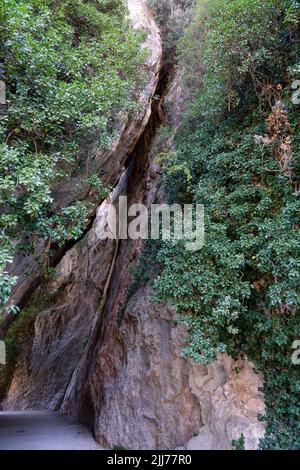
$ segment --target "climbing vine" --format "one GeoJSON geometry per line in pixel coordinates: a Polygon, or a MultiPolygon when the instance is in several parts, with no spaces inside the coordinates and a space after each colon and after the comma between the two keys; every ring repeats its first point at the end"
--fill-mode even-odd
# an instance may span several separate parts
{"type": "Polygon", "coordinates": [[[300,449],[300,443],[300,367],[292,363],[292,343],[299,337],[300,221],[299,185],[300,153],[299,105],[292,103],[292,87],[299,58],[299,3],[295,1],[214,0],[197,2],[196,18],[179,44],[179,56],[185,71],[185,84],[194,96],[175,139],[175,148],[163,159],[165,186],[171,202],[205,204],[205,247],[199,252],[188,252],[181,244],[163,242],[155,261],[165,266],[154,282],[158,301],[169,301],[177,311],[190,333],[184,352],[185,356],[203,364],[211,363],[219,352],[226,352],[235,357],[246,354],[265,375],[264,389],[266,408],[266,434],[260,445],[264,449],[300,449]]]}

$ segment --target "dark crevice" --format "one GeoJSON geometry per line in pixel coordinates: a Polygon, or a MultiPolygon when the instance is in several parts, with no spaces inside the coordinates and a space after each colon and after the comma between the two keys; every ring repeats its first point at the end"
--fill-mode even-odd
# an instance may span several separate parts
{"type": "MultiPolygon", "coordinates": [[[[128,256],[127,247],[130,251],[130,240],[121,240],[119,244],[116,260],[111,279],[108,289],[106,301],[103,307],[102,313],[91,335],[85,360],[85,369],[79,385],[83,389],[78,417],[79,421],[89,425],[94,433],[94,422],[95,412],[91,397],[91,392],[89,386],[89,382],[92,372],[92,365],[96,363],[96,358],[100,352],[105,338],[109,321],[111,317],[113,307],[121,289],[123,280],[120,274],[120,267],[128,264],[128,256]]],[[[159,99],[153,99],[151,114],[147,125],[144,131],[127,160],[127,167],[131,165],[131,172],[128,183],[128,200],[129,204],[137,202],[135,198],[138,192],[146,197],[147,193],[147,177],[149,165],[149,158],[152,143],[160,126],[164,124],[164,97],[167,92],[169,83],[173,76],[173,68],[169,63],[162,66],[158,83],[154,96],[159,96],[159,99]]]]}
{"type": "MultiPolygon", "coordinates": [[[[144,131],[138,140],[133,150],[127,156],[125,164],[126,169],[130,168],[130,174],[128,182],[128,193],[129,199],[133,201],[135,197],[137,188],[146,196],[147,192],[147,176],[149,165],[149,158],[151,145],[158,129],[164,122],[164,97],[167,91],[168,84],[173,75],[173,68],[170,64],[165,62],[161,69],[157,87],[154,94],[155,99],[152,100],[151,111],[150,117],[144,131]]],[[[78,413],[78,420],[89,425],[94,432],[93,427],[95,412],[90,394],[88,382],[91,372],[91,366],[95,360],[95,356],[99,353],[105,337],[106,328],[110,317],[111,307],[118,292],[119,283],[121,283],[121,279],[118,280],[118,268],[123,261],[126,262],[126,245],[129,241],[125,240],[120,242],[116,256],[116,263],[112,273],[112,280],[108,288],[107,299],[100,316],[95,327],[91,333],[90,341],[85,354],[84,369],[80,380],[81,392],[80,409],[78,413]]],[[[86,236],[93,226],[96,216],[97,207],[95,207],[95,211],[90,217],[87,226],[78,239],[74,240],[70,240],[60,247],[56,242],[50,245],[50,253],[53,253],[49,260],[49,267],[55,268],[66,254],[86,236]]],[[[44,281],[44,277],[41,275],[35,279],[20,300],[18,306],[22,309],[29,305],[37,291],[44,281]]],[[[0,339],[4,337],[15,316],[12,316],[5,319],[0,328],[0,339]]],[[[99,205],[103,201],[99,201],[99,205]]]]}
{"type": "MultiPolygon", "coordinates": [[[[141,155],[147,156],[147,152],[149,152],[150,145],[157,129],[162,122],[161,110],[160,109],[163,95],[166,89],[172,67],[169,65],[161,68],[159,81],[154,96],[159,96],[161,100],[153,100],[152,103],[151,115],[144,131],[137,142],[132,152],[127,155],[124,165],[125,169],[131,167],[131,179],[133,174],[136,170],[138,158],[140,164],[145,162],[140,161],[141,155]]],[[[95,221],[97,208],[103,201],[99,200],[92,213],[89,217],[88,222],[80,237],[76,239],[68,240],[65,244],[61,246],[56,242],[51,243],[48,253],[54,253],[49,256],[48,265],[49,268],[55,268],[69,251],[82,240],[84,239],[91,229],[95,221]]],[[[20,298],[17,304],[18,308],[22,310],[28,306],[32,300],[37,290],[42,284],[44,280],[44,276],[40,275],[34,279],[29,287],[20,298]]],[[[0,328],[0,340],[4,340],[10,326],[19,315],[9,314],[2,322],[0,328]]],[[[145,171],[148,169],[145,165],[145,171]]],[[[130,180],[128,184],[130,185],[130,180]]]]}

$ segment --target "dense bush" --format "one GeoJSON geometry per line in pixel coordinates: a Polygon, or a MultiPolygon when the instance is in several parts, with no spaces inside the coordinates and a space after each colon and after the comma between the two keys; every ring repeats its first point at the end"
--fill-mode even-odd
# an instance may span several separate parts
{"type": "Polygon", "coordinates": [[[0,120],[0,310],[5,306],[9,292],[9,278],[3,271],[13,254],[12,239],[20,240],[21,232],[29,249],[36,237],[62,242],[69,238],[77,238],[86,222],[86,205],[78,201],[55,215],[51,209],[51,185],[69,177],[80,162],[80,149],[89,142],[98,143],[99,147],[108,147],[113,133],[115,116],[121,111],[130,110],[134,104],[134,93],[138,80],[137,70],[142,58],[140,47],[141,34],[134,31],[126,19],[127,11],[122,0],[4,0],[0,6],[0,63],[4,64],[4,79],[6,83],[8,106],[7,111],[0,120]]]}
{"type": "Polygon", "coordinates": [[[197,16],[180,44],[180,54],[194,97],[176,138],[176,147],[165,161],[165,184],[172,202],[205,204],[205,221],[206,239],[204,248],[197,252],[189,252],[179,243],[164,243],[156,259],[165,266],[155,283],[158,300],[171,302],[191,332],[183,354],[203,364],[211,363],[218,352],[227,352],[233,355],[246,354],[264,372],[267,432],[261,448],[300,449],[300,421],[300,368],[292,363],[292,343],[299,337],[299,282],[300,278],[299,185],[300,151],[299,107],[292,103],[292,73],[299,58],[299,3],[294,1],[268,0],[213,0],[197,2],[197,16]]]}

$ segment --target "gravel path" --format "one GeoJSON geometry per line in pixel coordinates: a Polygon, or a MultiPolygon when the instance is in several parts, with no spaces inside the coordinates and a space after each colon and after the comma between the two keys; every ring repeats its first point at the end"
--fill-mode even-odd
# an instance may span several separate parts
{"type": "Polygon", "coordinates": [[[101,450],[101,448],[96,442],[90,432],[86,427],[70,421],[64,416],[58,413],[52,412],[0,412],[0,450],[101,450]]]}

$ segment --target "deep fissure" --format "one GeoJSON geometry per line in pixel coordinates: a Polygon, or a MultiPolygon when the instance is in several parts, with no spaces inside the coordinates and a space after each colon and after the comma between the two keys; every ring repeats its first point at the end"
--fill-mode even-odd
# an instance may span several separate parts
{"type": "MultiPolygon", "coordinates": [[[[146,179],[149,163],[149,157],[152,143],[158,129],[164,122],[164,114],[163,110],[164,98],[169,83],[172,76],[173,68],[170,64],[166,65],[163,64],[161,69],[157,87],[153,97],[159,96],[159,99],[153,99],[151,113],[149,120],[144,131],[130,155],[127,158],[128,166],[132,166],[128,183],[128,197],[130,201],[135,199],[138,184],[142,184],[145,197],[147,193],[146,179]]],[[[101,350],[111,312],[111,305],[114,305],[115,297],[119,292],[122,280],[117,269],[119,265],[126,261],[126,250],[129,240],[121,240],[117,249],[116,259],[113,268],[106,298],[99,317],[94,329],[91,333],[87,354],[86,364],[93,364],[97,355],[101,354],[101,350]]],[[[81,383],[84,389],[83,397],[80,404],[80,408],[78,419],[81,422],[89,425],[94,433],[94,419],[95,411],[90,396],[90,392],[88,382],[92,372],[91,368],[86,368],[84,372],[85,377],[81,383]]],[[[66,397],[68,386],[65,393],[66,397]]]]}
{"type": "MultiPolygon", "coordinates": [[[[134,198],[135,190],[135,183],[144,178],[147,173],[149,162],[149,155],[152,143],[158,129],[163,123],[164,118],[163,107],[164,97],[172,71],[170,65],[162,65],[157,86],[152,100],[151,111],[148,122],[143,132],[131,153],[127,155],[125,166],[127,168],[131,166],[131,172],[128,183],[128,191],[129,197],[134,198]]],[[[49,262],[49,266],[55,268],[67,253],[83,239],[84,239],[92,228],[96,217],[96,208],[94,213],[90,216],[88,224],[86,228],[77,240],[69,240],[62,248],[53,243],[50,250],[54,253],[49,262]]],[[[102,340],[105,334],[105,328],[106,322],[109,312],[105,304],[103,307],[103,314],[93,334],[92,346],[97,340],[97,348],[95,352],[90,345],[93,358],[101,348],[102,340]]],[[[78,420],[89,425],[93,431],[93,424],[94,412],[89,395],[88,389],[86,391],[81,406],[82,411],[78,420]]],[[[26,308],[33,299],[38,289],[41,288],[44,280],[41,274],[35,281],[31,288],[26,291],[19,304],[21,311],[19,315],[22,315],[22,309],[26,308]]],[[[0,331],[0,337],[4,337],[16,316],[9,317],[2,323],[0,331]]],[[[116,259],[120,255],[121,247],[128,242],[122,240],[117,252],[116,259]]],[[[112,295],[112,286],[108,285],[108,296],[112,295]]],[[[114,279],[117,275],[113,269],[112,275],[114,279]]],[[[88,378],[90,371],[86,369],[86,378],[88,378]]],[[[143,191],[146,196],[147,189],[144,185],[143,191]]],[[[65,394],[60,402],[63,403],[65,394]]],[[[71,373],[70,380],[73,378],[71,373]]],[[[66,393],[68,387],[67,385],[65,392],[66,393]]]]}
{"type": "MultiPolygon", "coordinates": [[[[124,163],[124,168],[132,167],[131,173],[135,171],[137,155],[140,154],[146,140],[148,140],[148,146],[150,149],[151,141],[155,134],[156,129],[160,125],[161,121],[159,109],[161,105],[162,99],[158,101],[154,97],[163,95],[169,76],[169,71],[173,69],[170,65],[161,67],[159,82],[153,97],[151,108],[151,114],[145,129],[135,145],[133,150],[128,154],[124,163]]],[[[49,257],[48,268],[56,268],[65,255],[82,240],[85,238],[93,226],[96,216],[97,209],[102,202],[101,199],[88,219],[88,223],[79,238],[67,241],[63,246],[59,246],[56,242],[52,242],[49,251],[49,257]]],[[[42,284],[44,280],[44,276],[40,275],[32,282],[30,287],[23,294],[17,305],[21,311],[29,305],[33,298],[37,290],[42,284]]],[[[10,313],[2,323],[0,327],[0,339],[4,339],[10,326],[17,316],[10,313]]],[[[121,173],[118,182],[122,176],[121,173]]],[[[117,181],[115,187],[118,185],[117,181]]]]}

